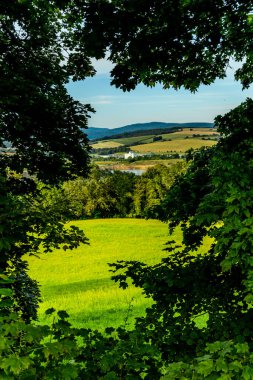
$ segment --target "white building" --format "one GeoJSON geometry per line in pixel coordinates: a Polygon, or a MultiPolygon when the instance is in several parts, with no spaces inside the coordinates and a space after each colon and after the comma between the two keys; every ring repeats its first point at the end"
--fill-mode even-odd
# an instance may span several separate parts
{"type": "Polygon", "coordinates": [[[124,158],[126,159],[138,157],[138,154],[134,152],[130,151],[129,152],[124,154],[124,158]]]}

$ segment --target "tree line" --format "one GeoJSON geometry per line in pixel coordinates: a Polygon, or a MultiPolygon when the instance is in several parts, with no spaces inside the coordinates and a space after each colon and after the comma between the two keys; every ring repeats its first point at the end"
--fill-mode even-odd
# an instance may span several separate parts
{"type": "Polygon", "coordinates": [[[92,218],[131,217],[147,217],[152,216],[152,212],[155,206],[159,205],[164,198],[176,177],[184,171],[186,166],[185,162],[180,162],[169,167],[161,164],[148,169],[144,174],[137,176],[133,173],[116,170],[100,169],[94,165],[87,178],[79,177],[73,180],[66,181],[59,187],[42,186],[42,196],[40,206],[55,213],[60,214],[63,219],[68,220],[92,218]]]}

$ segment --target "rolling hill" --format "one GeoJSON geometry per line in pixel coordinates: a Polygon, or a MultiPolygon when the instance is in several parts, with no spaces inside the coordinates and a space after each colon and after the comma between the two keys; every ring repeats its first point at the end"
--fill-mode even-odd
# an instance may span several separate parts
{"type": "Polygon", "coordinates": [[[173,128],[158,129],[130,132],[101,139],[92,140],[92,153],[102,155],[118,154],[122,155],[130,150],[134,151],[138,154],[142,155],[151,154],[167,154],[184,153],[190,149],[198,149],[204,146],[211,146],[216,144],[219,138],[219,133],[214,129],[209,127],[205,128],[198,127],[194,128],[178,128],[173,127],[173,128]]]}
{"type": "Polygon", "coordinates": [[[167,128],[165,129],[184,128],[213,128],[213,123],[200,122],[178,123],[153,122],[152,122],[146,123],[139,123],[128,125],[121,127],[112,129],[106,128],[89,128],[84,131],[87,135],[90,140],[102,139],[111,137],[112,136],[121,135],[127,133],[138,131],[149,131],[155,129],[160,129],[167,128]]]}

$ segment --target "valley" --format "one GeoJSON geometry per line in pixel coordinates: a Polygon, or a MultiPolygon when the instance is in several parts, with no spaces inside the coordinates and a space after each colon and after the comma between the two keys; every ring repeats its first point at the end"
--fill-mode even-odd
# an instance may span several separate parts
{"type": "Polygon", "coordinates": [[[215,128],[209,128],[192,127],[190,128],[182,128],[174,130],[169,133],[162,134],[160,129],[158,134],[155,130],[144,131],[132,132],[126,133],[124,137],[117,137],[113,136],[108,139],[99,139],[91,142],[92,148],[92,161],[96,164],[103,168],[123,170],[134,169],[140,169],[145,170],[149,167],[162,163],[166,165],[171,165],[184,157],[186,153],[189,149],[198,149],[202,147],[210,147],[216,144],[219,138],[219,134],[215,128]],[[125,155],[130,152],[133,152],[133,157],[127,159],[125,155]]]}

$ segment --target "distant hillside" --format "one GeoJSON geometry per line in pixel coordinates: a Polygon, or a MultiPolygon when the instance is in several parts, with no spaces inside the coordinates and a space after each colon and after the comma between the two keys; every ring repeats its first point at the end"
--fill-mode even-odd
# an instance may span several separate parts
{"type": "Polygon", "coordinates": [[[84,131],[87,135],[90,140],[92,140],[102,138],[105,136],[109,133],[109,135],[111,130],[108,128],[95,128],[91,127],[84,131]]]}
{"type": "Polygon", "coordinates": [[[177,127],[164,127],[164,128],[145,130],[147,129],[141,130],[136,130],[129,132],[125,132],[108,136],[107,134],[105,137],[99,138],[92,140],[95,142],[103,140],[109,140],[125,138],[141,136],[158,135],[168,134],[171,133],[181,130],[181,127],[175,126],[177,127]]]}
{"type": "Polygon", "coordinates": [[[176,123],[154,122],[150,122],[148,123],[139,123],[128,125],[121,127],[112,129],[106,128],[88,128],[85,132],[90,140],[106,138],[117,135],[121,135],[127,133],[138,131],[141,131],[157,129],[174,129],[175,127],[180,128],[212,128],[214,123],[199,122],[193,123],[195,122],[185,123],[176,123]]]}

